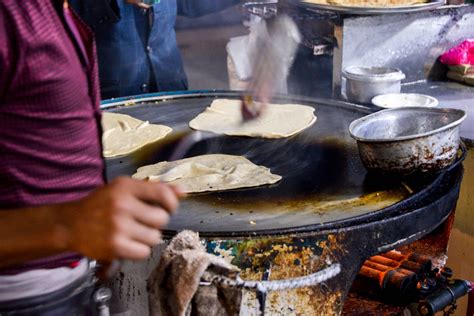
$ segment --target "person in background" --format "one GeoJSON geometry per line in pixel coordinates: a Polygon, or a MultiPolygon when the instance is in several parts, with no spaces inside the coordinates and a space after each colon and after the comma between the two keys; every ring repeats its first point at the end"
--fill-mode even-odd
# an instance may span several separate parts
{"type": "Polygon", "coordinates": [[[160,242],[160,232],[178,206],[178,200],[182,195],[179,189],[158,183],[145,182],[123,177],[105,184],[101,142],[101,113],[99,107],[99,90],[93,33],[74,14],[65,0],[1,0],[0,5],[0,244],[0,315],[87,315],[91,306],[92,278],[87,257],[108,262],[120,259],[140,260],[149,257],[152,247],[160,242]]]}
{"type": "Polygon", "coordinates": [[[240,2],[240,0],[154,0],[152,5],[148,5],[139,0],[71,0],[71,4],[83,19],[93,30],[96,36],[99,65],[99,73],[102,99],[162,91],[178,91],[187,89],[188,85],[177,43],[174,27],[177,15],[189,17],[196,17],[219,11],[240,2]]]}

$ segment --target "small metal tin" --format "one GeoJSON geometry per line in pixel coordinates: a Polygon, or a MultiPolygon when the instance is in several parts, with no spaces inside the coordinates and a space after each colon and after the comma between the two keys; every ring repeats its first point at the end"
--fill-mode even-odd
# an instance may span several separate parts
{"type": "Polygon", "coordinates": [[[374,97],[378,95],[390,93],[400,93],[401,87],[401,81],[405,78],[405,74],[400,70],[396,68],[378,67],[366,67],[350,66],[342,70],[342,75],[345,80],[345,90],[343,93],[349,102],[364,104],[369,104],[374,97]]]}

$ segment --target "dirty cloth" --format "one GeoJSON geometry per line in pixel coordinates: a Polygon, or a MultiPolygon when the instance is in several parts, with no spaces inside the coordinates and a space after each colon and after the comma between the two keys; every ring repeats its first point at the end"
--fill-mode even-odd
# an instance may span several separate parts
{"type": "Polygon", "coordinates": [[[174,316],[183,316],[194,315],[198,316],[223,315],[239,315],[240,311],[241,293],[240,289],[211,284],[212,285],[200,285],[201,277],[205,272],[215,275],[221,275],[235,279],[240,269],[228,263],[223,259],[207,253],[199,239],[199,235],[191,231],[183,231],[173,238],[168,246],[164,251],[158,265],[149,278],[148,285],[150,316],[157,316],[167,315],[174,316]]]}

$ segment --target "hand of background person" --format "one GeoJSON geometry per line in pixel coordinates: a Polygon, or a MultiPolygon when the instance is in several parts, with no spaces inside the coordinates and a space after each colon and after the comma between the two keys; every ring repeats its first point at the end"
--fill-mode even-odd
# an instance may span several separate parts
{"type": "Polygon", "coordinates": [[[151,253],[151,247],[161,242],[161,235],[160,231],[168,222],[171,214],[175,212],[178,206],[178,199],[184,195],[179,189],[162,183],[150,182],[123,177],[117,179],[94,192],[84,199],[71,203],[70,210],[67,214],[65,223],[67,239],[70,244],[68,248],[95,259],[110,262],[118,258],[135,260],[146,259],[151,253]]]}
{"type": "Polygon", "coordinates": [[[125,1],[129,4],[132,4],[140,8],[145,9],[149,9],[150,7],[150,5],[144,3],[143,1],[139,0],[127,0],[125,1]]]}

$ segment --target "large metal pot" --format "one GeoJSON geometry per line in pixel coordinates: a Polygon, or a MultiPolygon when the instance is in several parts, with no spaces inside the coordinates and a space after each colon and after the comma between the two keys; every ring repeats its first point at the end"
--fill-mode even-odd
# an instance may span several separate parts
{"type": "Polygon", "coordinates": [[[385,173],[394,173],[406,175],[416,172],[423,172],[438,171],[447,167],[455,160],[460,145],[459,126],[466,117],[465,111],[454,109],[430,109],[418,107],[404,108],[384,110],[358,119],[351,123],[349,129],[351,136],[357,140],[360,156],[367,169],[385,173]]]}

